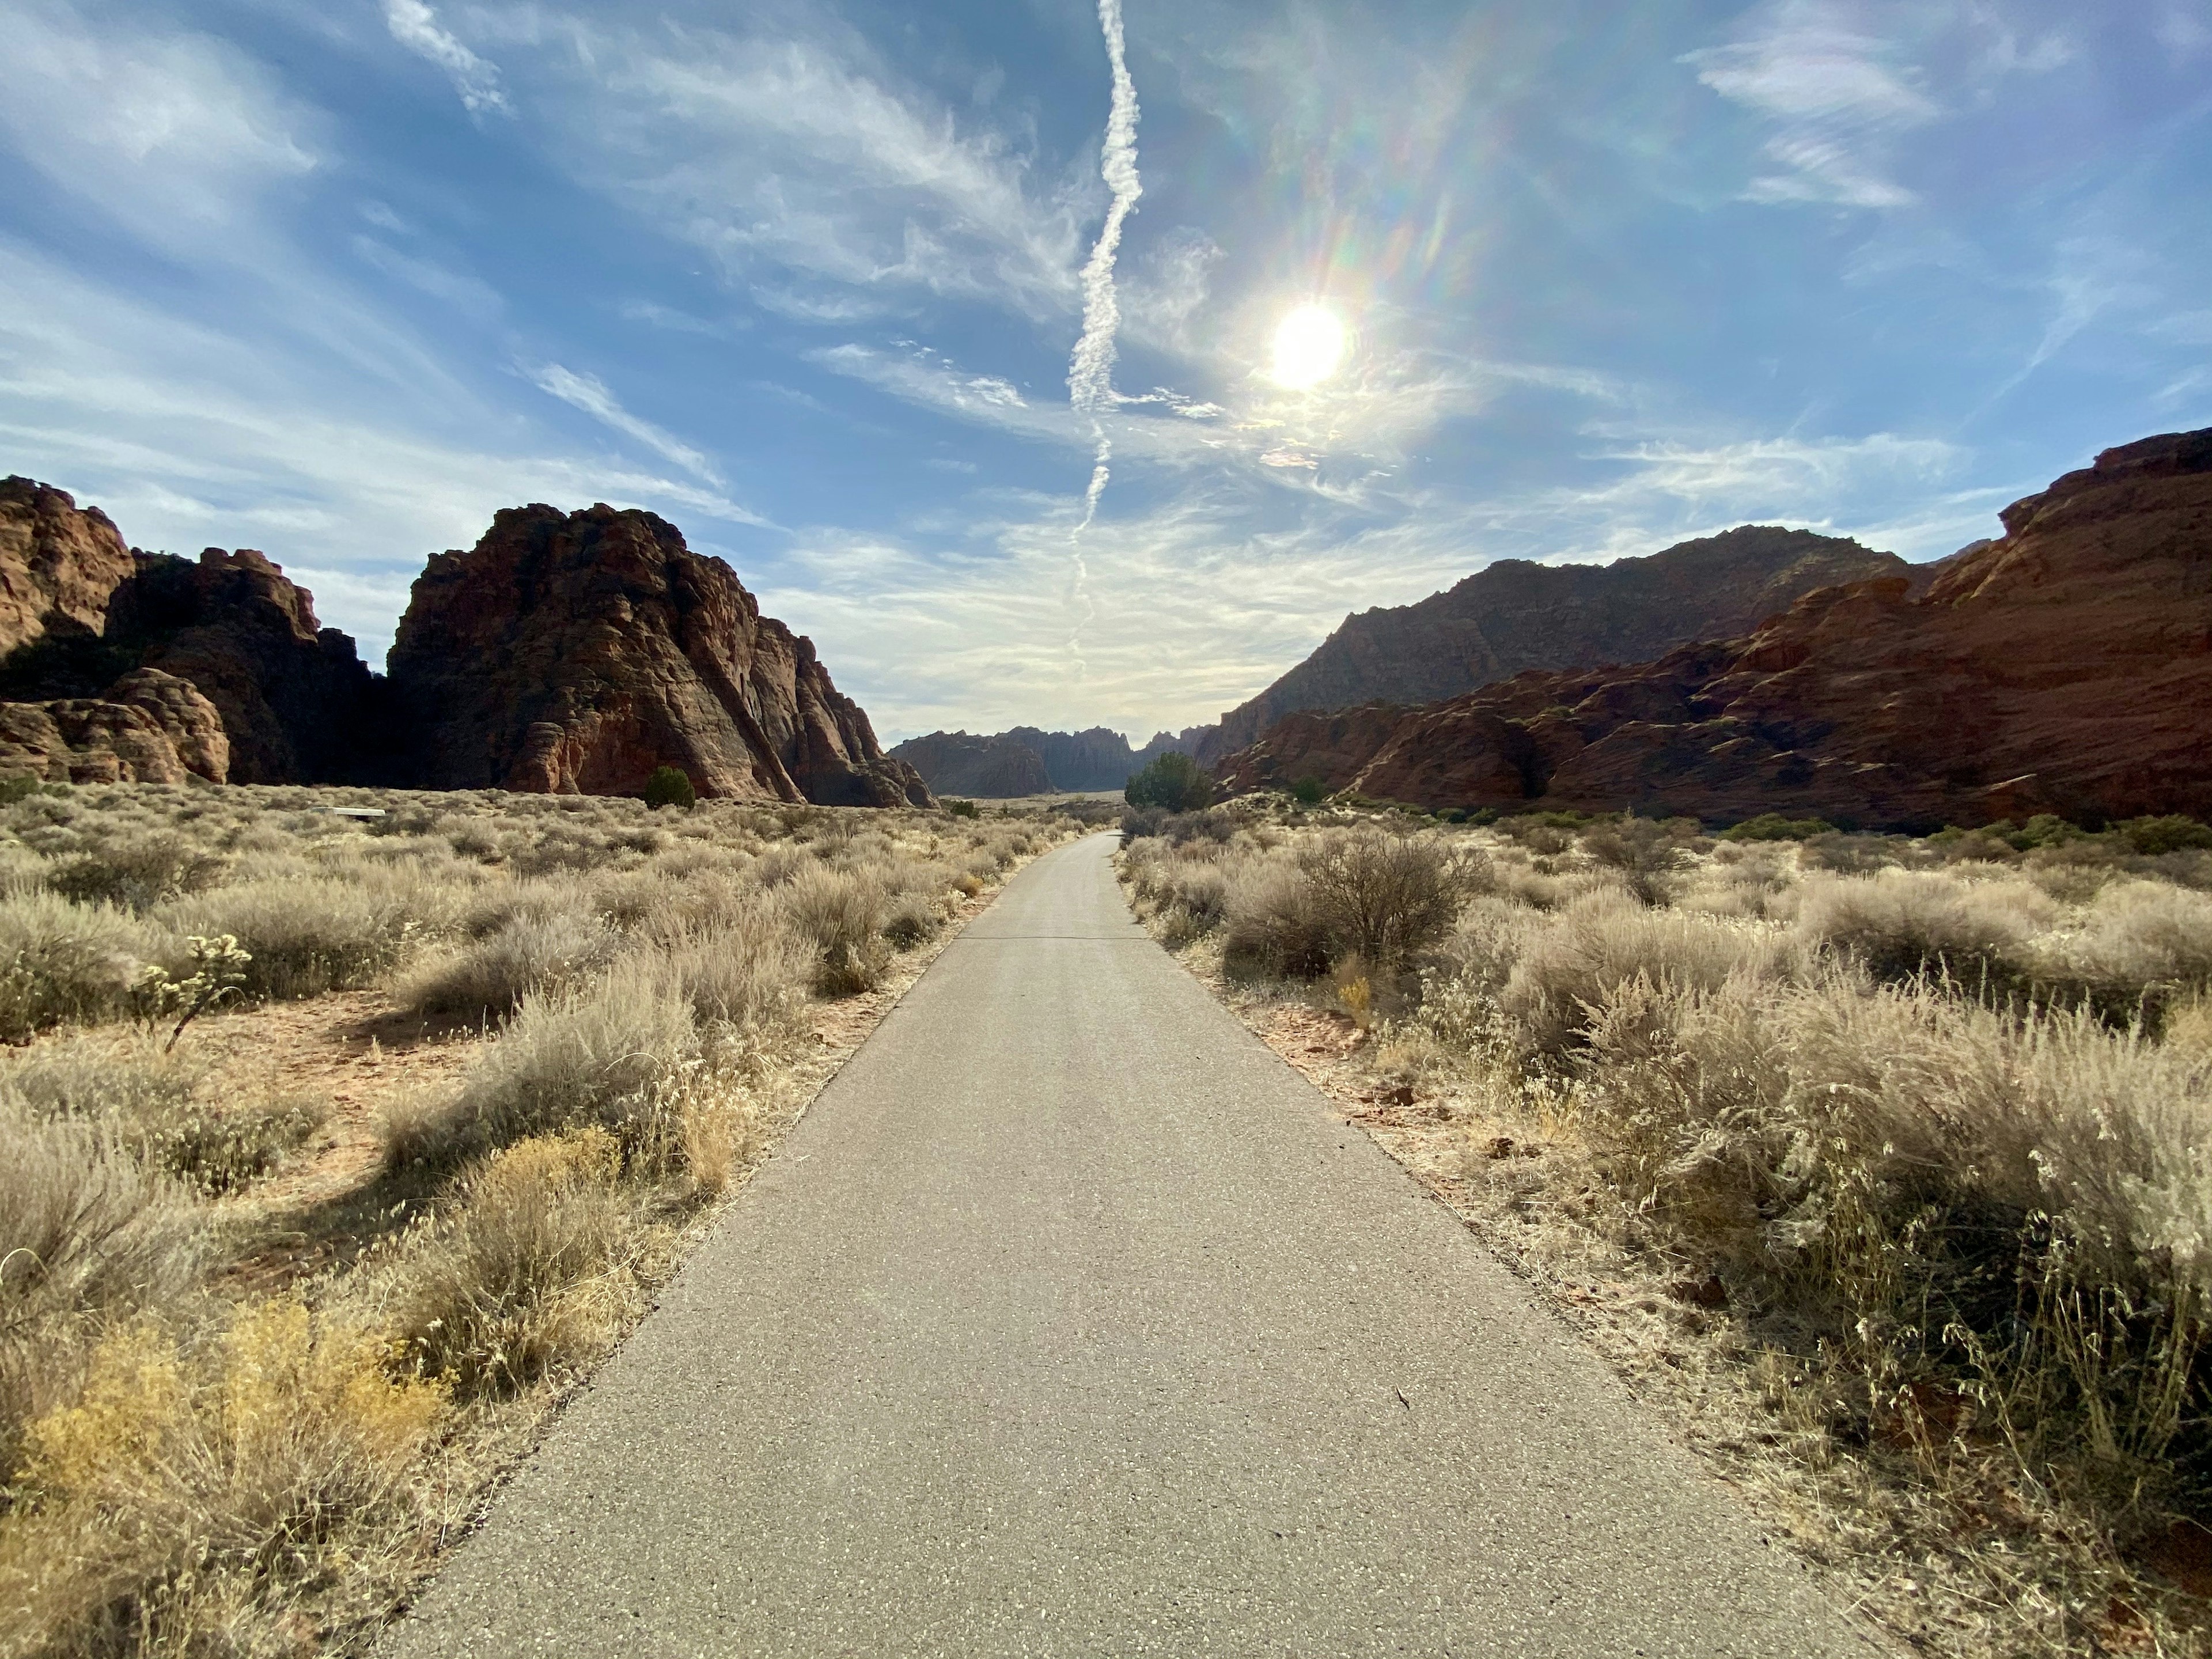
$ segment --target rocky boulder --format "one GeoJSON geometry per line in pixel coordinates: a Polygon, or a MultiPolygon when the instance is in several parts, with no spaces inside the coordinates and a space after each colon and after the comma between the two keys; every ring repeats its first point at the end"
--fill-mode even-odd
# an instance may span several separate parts
{"type": "Polygon", "coordinates": [[[1197,743],[1198,757],[1209,763],[1252,743],[1283,717],[1299,711],[1347,709],[1374,702],[1414,706],[1454,697],[1530,669],[1567,669],[1647,659],[1687,642],[1740,635],[1817,587],[1911,574],[1905,561],[1850,540],[1781,527],[1749,526],[1607,565],[1541,564],[1522,560],[1499,560],[1425,601],[1351,615],[1312,654],[1255,698],[1229,713],[1197,743]]]}
{"type": "Polygon", "coordinates": [[[691,553],[676,527],[649,513],[599,506],[568,514],[542,504],[501,511],[475,549],[434,556],[416,583],[387,662],[392,699],[411,742],[412,779],[428,787],[497,787],[531,792],[636,794],[656,766],[681,768],[702,795],[836,805],[927,805],[930,793],[915,769],[882,753],[865,713],[836,690],[810,641],[767,617],[724,562],[691,553]]]}
{"type": "Polygon", "coordinates": [[[1687,647],[1637,666],[1523,676],[1419,709],[1364,709],[1338,728],[1310,714],[1291,716],[1220,768],[1232,787],[1290,783],[1310,773],[1330,787],[1434,808],[1528,805],[1689,815],[1721,823],[1774,811],[1862,826],[1919,830],[2054,812],[2080,820],[2174,812],[2212,818],[2212,429],[2147,439],[2114,450],[2002,513],[2005,534],[1949,559],[1920,594],[1901,576],[1814,592],[1745,637],[1687,647]]]}
{"type": "Polygon", "coordinates": [[[38,702],[0,702],[0,775],[60,782],[184,782],[190,775],[219,784],[228,777],[228,750],[222,722],[214,706],[188,683],[155,671],[142,670],[127,676],[100,698],[65,698],[38,702]]]}

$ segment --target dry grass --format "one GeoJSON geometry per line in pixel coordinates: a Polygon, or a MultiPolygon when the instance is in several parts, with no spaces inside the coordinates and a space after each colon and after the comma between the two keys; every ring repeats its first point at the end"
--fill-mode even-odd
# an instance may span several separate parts
{"type": "Polygon", "coordinates": [[[0,1654],[270,1654],[359,1649],[532,1423],[633,1323],[702,1218],[884,1007],[958,908],[1077,826],[1061,818],[708,805],[678,814],[618,800],[148,786],[71,789],[0,806],[0,1036],[20,1047],[0,1059],[0,1654]],[[168,1051],[149,987],[189,974],[193,939],[231,934],[245,954],[233,989],[168,1051]],[[293,1028],[329,1030],[349,1054],[346,1085],[319,1060],[304,1091],[278,1057],[293,1028]],[[332,814],[333,805],[383,808],[367,823],[332,814]]]}
{"type": "Polygon", "coordinates": [[[2212,1651],[2207,1617],[2172,1545],[2212,1510],[2212,909],[2193,851],[2142,851],[2121,831],[2094,839],[1820,837],[1808,844],[1709,842],[1687,824],[1522,823],[1489,831],[1300,814],[1253,801],[1215,811],[1216,832],[1131,840],[1123,872],[1139,913],[1426,1181],[1532,1273],[1812,1556],[1856,1581],[1850,1593],[1919,1647],[1963,1655],[2212,1651]],[[1314,910],[1297,884],[1323,848],[1363,833],[1490,861],[1446,933],[1416,951],[1395,1003],[1363,975],[1342,928],[1300,929],[1314,910]]]}

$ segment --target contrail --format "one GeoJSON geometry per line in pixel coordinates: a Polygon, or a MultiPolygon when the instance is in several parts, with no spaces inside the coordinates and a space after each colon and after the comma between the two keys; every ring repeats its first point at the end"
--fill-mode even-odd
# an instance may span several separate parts
{"type": "MultiPolygon", "coordinates": [[[[1141,193],[1134,142],[1139,113],[1133,82],[1127,68],[1121,0],[1098,0],[1099,17],[1111,68],[1111,99],[1100,168],[1112,198],[1099,237],[1081,274],[1084,326],[1072,356],[1068,381],[1073,408],[1091,416],[1097,453],[1083,518],[1073,534],[1078,538],[1091,522],[1109,476],[1110,444],[1097,416],[1113,404],[1111,384],[1119,312],[1114,282],[1115,264],[1125,222],[1141,193]]],[[[1082,589],[1085,572],[1078,556],[1076,597],[1087,611],[1089,602],[1082,589]]]]}

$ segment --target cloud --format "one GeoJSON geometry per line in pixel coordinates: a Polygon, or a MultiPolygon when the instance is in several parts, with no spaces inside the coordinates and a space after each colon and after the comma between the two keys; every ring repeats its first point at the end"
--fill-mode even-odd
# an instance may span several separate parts
{"type": "Polygon", "coordinates": [[[580,180],[713,256],[731,281],[753,290],[764,306],[801,321],[850,321],[916,295],[984,300],[1033,318],[1063,317],[1075,303],[1076,215],[1073,198],[1034,176],[1032,163],[986,110],[953,106],[902,81],[861,41],[820,22],[816,38],[740,33],[673,24],[638,32],[563,20],[562,47],[538,60],[559,91],[544,100],[562,162],[580,180]]]}
{"type": "Polygon", "coordinates": [[[266,249],[259,205],[269,193],[316,170],[319,163],[313,135],[325,125],[322,116],[287,94],[257,63],[228,44],[208,35],[93,26],[65,5],[33,3],[9,9],[0,64],[0,132],[24,162],[53,185],[66,204],[103,215],[143,244],[168,255],[251,264],[266,249]]]}
{"type": "Polygon", "coordinates": [[[1239,476],[1196,474],[1168,498],[1092,526],[1080,678],[1065,653],[1069,603],[1065,501],[1007,498],[995,517],[988,491],[943,521],[890,531],[801,530],[762,599],[769,609],[814,636],[842,689],[860,698],[881,732],[910,733],[951,725],[988,731],[1021,722],[1087,725],[1101,719],[1137,736],[1206,720],[1248,697],[1304,657],[1352,610],[1415,602],[1500,556],[1605,562],[1746,522],[1782,522],[1845,534],[1918,558],[1945,553],[1995,527],[1995,509],[2020,491],[1957,489],[1970,456],[1948,441],[1889,433],[1800,441],[1623,434],[1586,444],[1577,478],[1554,487],[1478,492],[1426,487],[1373,504],[1350,504],[1310,490],[1285,494],[1239,476]]]}
{"type": "Polygon", "coordinates": [[[312,569],[323,619],[356,635],[372,662],[381,656],[408,586],[429,552],[475,541],[497,507],[534,500],[576,507],[600,500],[677,515],[688,526],[761,525],[760,516],[690,477],[570,450],[517,416],[484,404],[465,383],[416,367],[388,381],[348,377],[336,396],[326,368],[258,326],[214,327],[93,281],[0,238],[0,441],[12,469],[48,480],[108,509],[134,544],[186,553],[208,544],[259,545],[289,569],[312,569]]]}
{"type": "Polygon", "coordinates": [[[624,409],[606,386],[595,376],[576,374],[556,363],[548,363],[524,370],[532,383],[549,394],[586,413],[614,430],[622,433],[710,483],[721,482],[713,465],[702,452],[624,409]]]}
{"type": "Polygon", "coordinates": [[[1840,9],[1814,0],[1790,0],[1765,9],[1760,23],[1746,40],[1686,55],[1704,85],[1768,118],[1778,129],[1765,145],[1765,155],[1784,170],[1754,178],[1744,194],[1753,201],[1823,203],[1871,209],[1900,208],[1917,201],[1914,192],[1885,175],[1889,142],[1895,135],[1936,120],[1944,111],[1920,86],[1917,70],[1899,61],[1895,45],[1849,27],[1840,9]]]}
{"type": "Polygon", "coordinates": [[[403,46],[445,70],[470,113],[512,113],[501,88],[497,67],[482,58],[439,24],[432,9],[422,0],[385,0],[385,18],[392,38],[403,46]]]}
{"type": "Polygon", "coordinates": [[[436,263],[404,254],[367,235],[358,235],[352,240],[355,251],[366,263],[404,284],[443,302],[479,324],[493,321],[502,313],[505,304],[495,289],[475,276],[450,270],[436,263]]]}

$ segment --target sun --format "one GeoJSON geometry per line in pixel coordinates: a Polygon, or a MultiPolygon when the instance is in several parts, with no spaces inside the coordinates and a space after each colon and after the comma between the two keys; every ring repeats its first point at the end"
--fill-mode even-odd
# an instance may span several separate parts
{"type": "Polygon", "coordinates": [[[1279,386],[1296,391],[1310,390],[1332,376],[1340,366],[1348,343],[1344,325],[1331,309],[1316,302],[1300,305],[1284,316],[1273,337],[1271,377],[1279,386]]]}

